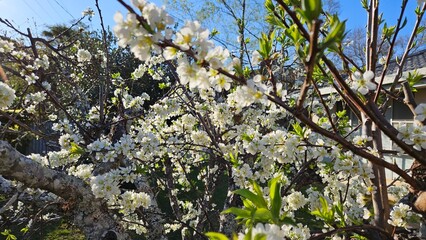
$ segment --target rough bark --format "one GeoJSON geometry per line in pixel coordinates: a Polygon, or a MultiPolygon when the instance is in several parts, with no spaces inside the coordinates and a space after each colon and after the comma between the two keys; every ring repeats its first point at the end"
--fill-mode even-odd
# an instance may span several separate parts
{"type": "MultiPolygon", "coordinates": [[[[375,177],[374,181],[377,188],[376,192],[379,192],[378,196],[376,196],[381,198],[376,200],[381,201],[380,220],[382,221],[380,226],[383,226],[387,232],[392,232],[392,227],[386,222],[390,217],[390,208],[388,195],[386,177],[385,168],[382,166],[374,165],[373,170],[375,177]]],[[[380,153],[383,151],[382,136],[380,129],[378,128],[376,124],[373,124],[373,145],[375,150],[381,155],[379,155],[382,159],[384,156],[380,153]]]]}
{"type": "Polygon", "coordinates": [[[85,232],[87,239],[129,239],[128,235],[120,225],[109,213],[105,202],[100,199],[95,198],[89,186],[82,180],[58,171],[47,168],[35,162],[21,154],[8,143],[4,141],[0,141],[0,175],[7,179],[18,181],[31,188],[39,188],[50,192],[62,198],[69,203],[69,211],[73,216],[73,222],[85,232]]]}
{"type": "MultiPolygon", "coordinates": [[[[384,168],[375,164],[370,161],[370,165],[373,171],[374,176],[371,180],[373,185],[376,189],[372,195],[372,200],[374,212],[374,225],[384,230],[388,229],[387,220],[389,216],[389,210],[387,193],[386,188],[387,188],[385,180],[384,172],[384,168]]],[[[370,119],[362,112],[362,135],[366,137],[370,137],[374,140],[368,141],[368,147],[374,148],[373,141],[377,141],[380,136],[374,136],[372,129],[372,123],[370,119]]]]}

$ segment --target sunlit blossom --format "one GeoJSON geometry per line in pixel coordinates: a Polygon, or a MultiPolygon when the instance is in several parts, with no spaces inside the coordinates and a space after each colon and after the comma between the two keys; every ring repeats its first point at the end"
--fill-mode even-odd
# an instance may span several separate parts
{"type": "Polygon", "coordinates": [[[359,72],[355,72],[352,76],[352,80],[353,80],[352,84],[352,88],[364,95],[366,95],[370,90],[374,90],[376,87],[376,86],[373,81],[374,79],[374,74],[372,71],[368,71],[361,75],[361,73],[359,72]]]}
{"type": "Polygon", "coordinates": [[[15,95],[15,90],[10,87],[6,84],[2,82],[0,82],[0,109],[3,109],[9,107],[13,102],[16,96],[15,95]]]}

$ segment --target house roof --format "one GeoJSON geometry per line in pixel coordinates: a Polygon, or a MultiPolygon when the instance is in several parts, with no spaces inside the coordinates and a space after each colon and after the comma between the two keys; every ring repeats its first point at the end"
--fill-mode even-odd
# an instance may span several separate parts
{"type": "MultiPolygon", "coordinates": [[[[408,56],[405,63],[403,68],[403,72],[405,72],[422,68],[426,67],[426,49],[422,50],[408,56]]],[[[398,67],[396,60],[391,60],[388,65],[388,69],[387,70],[386,75],[395,74],[397,73],[398,67]]],[[[384,65],[381,65],[376,68],[376,76],[381,76],[384,65]]]]}
{"type": "MultiPolygon", "coordinates": [[[[418,74],[426,75],[426,49],[419,51],[408,56],[404,65],[403,70],[402,76],[399,80],[400,82],[406,79],[409,72],[416,70],[418,74]]],[[[396,60],[391,60],[388,65],[388,69],[384,78],[383,85],[388,85],[394,82],[398,68],[396,60]]],[[[319,89],[322,95],[326,95],[337,91],[332,87],[324,87],[319,89]]],[[[380,81],[380,77],[383,69],[383,65],[376,67],[375,77],[376,75],[375,81],[378,82],[380,81]]],[[[416,84],[414,85],[418,88],[422,88],[426,87],[426,78],[424,78],[416,84]]]]}

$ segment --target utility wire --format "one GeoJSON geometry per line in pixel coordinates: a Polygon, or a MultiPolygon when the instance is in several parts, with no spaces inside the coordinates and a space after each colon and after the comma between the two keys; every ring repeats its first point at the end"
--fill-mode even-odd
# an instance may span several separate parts
{"type": "Polygon", "coordinates": [[[51,22],[55,22],[55,19],[50,15],[49,11],[47,11],[45,7],[42,6],[39,2],[40,1],[32,1],[35,2],[40,8],[42,12],[43,10],[43,14],[44,12],[47,16],[48,17],[53,21],[51,22]]]}
{"type": "Polygon", "coordinates": [[[64,23],[65,21],[63,17],[63,15],[59,14],[59,13],[56,9],[52,4],[50,1],[51,0],[46,0],[49,5],[53,11],[58,15],[56,16],[59,16],[64,23]]]}
{"type": "Polygon", "coordinates": [[[67,13],[74,19],[76,18],[65,8],[56,0],[54,1],[67,13]]]}
{"type": "Polygon", "coordinates": [[[34,10],[32,6],[25,1],[27,0],[23,0],[23,1],[28,8],[33,12],[41,19],[43,19],[39,14],[38,12],[34,10]]]}

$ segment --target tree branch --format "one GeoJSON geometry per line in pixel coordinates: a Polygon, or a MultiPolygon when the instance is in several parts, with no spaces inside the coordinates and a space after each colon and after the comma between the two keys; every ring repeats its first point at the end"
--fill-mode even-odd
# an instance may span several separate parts
{"type": "Polygon", "coordinates": [[[124,230],[109,213],[105,202],[100,199],[95,198],[89,186],[82,180],[73,176],[70,176],[62,172],[47,168],[28,158],[21,154],[8,143],[5,141],[0,141],[0,175],[7,179],[21,182],[31,188],[39,188],[53,193],[69,202],[74,215],[74,223],[85,232],[87,239],[105,239],[105,236],[115,235],[115,239],[130,239],[124,230]]]}

